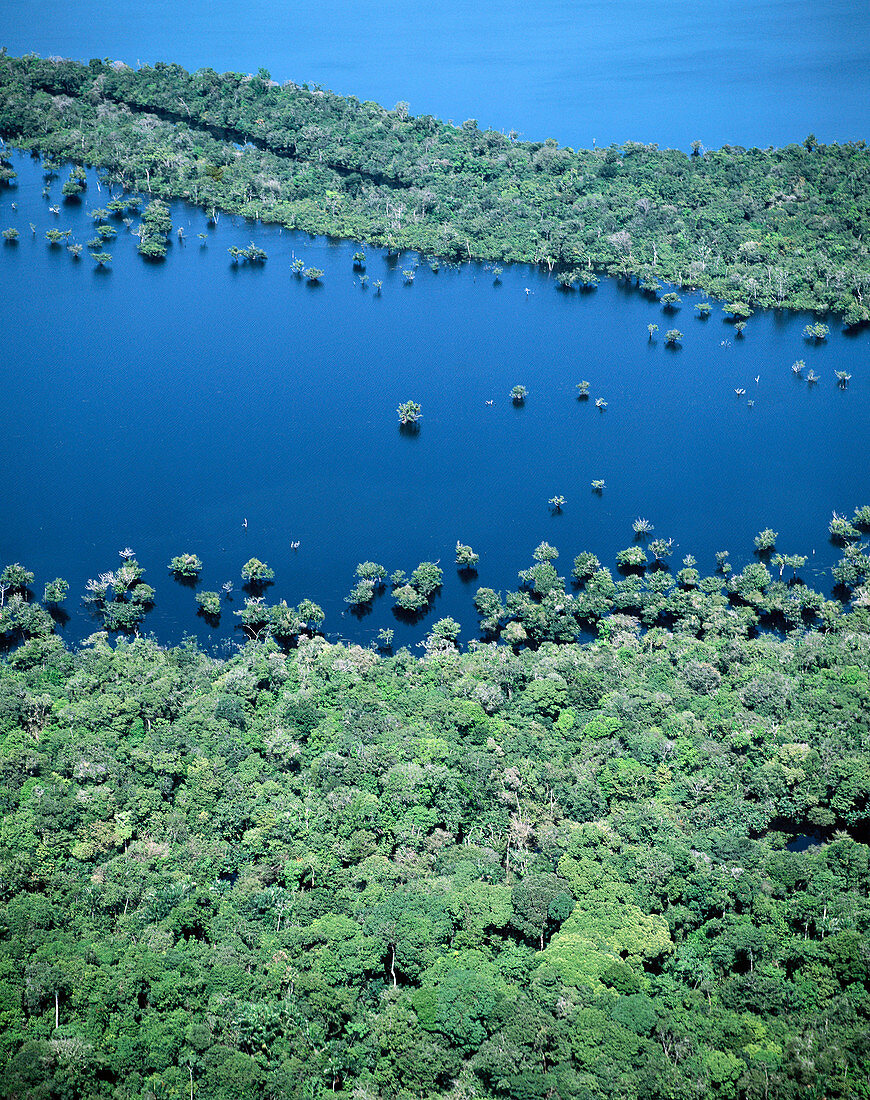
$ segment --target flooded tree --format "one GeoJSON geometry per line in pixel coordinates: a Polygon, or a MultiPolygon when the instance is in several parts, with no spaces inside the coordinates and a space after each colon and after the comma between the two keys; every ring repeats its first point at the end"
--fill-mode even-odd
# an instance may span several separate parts
{"type": "Polygon", "coordinates": [[[256,586],[262,586],[273,580],[275,576],[274,570],[269,567],[266,563],[261,561],[255,557],[251,557],[243,566],[241,570],[241,576],[249,585],[256,586]]]}
{"type": "Polygon", "coordinates": [[[779,533],[769,528],[759,531],[754,540],[755,549],[757,553],[763,553],[771,551],[774,547],[779,533]]]}
{"type": "Polygon", "coordinates": [[[185,553],[172,558],[167,568],[173,573],[180,577],[191,578],[197,577],[203,568],[203,564],[200,558],[195,553],[185,553]]]}
{"type": "Polygon", "coordinates": [[[421,417],[422,413],[420,404],[410,400],[402,403],[397,409],[397,413],[399,417],[399,422],[401,426],[407,426],[416,425],[421,417]]]}
{"type": "Polygon", "coordinates": [[[479,554],[475,553],[471,546],[463,544],[457,540],[455,551],[455,563],[463,570],[473,570],[479,562],[479,554]]]}
{"type": "Polygon", "coordinates": [[[221,604],[220,595],[214,591],[205,591],[197,594],[195,598],[197,603],[203,614],[212,618],[219,618],[221,611],[221,604]]]}

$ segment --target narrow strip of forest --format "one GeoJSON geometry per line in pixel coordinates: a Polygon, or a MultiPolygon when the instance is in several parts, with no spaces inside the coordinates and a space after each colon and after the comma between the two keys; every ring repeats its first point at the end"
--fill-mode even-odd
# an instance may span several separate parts
{"type": "Polygon", "coordinates": [[[803,143],[762,150],[728,146],[709,152],[696,143],[691,155],[634,142],[599,150],[575,150],[480,128],[473,119],[455,127],[427,115],[413,117],[402,102],[392,109],[304,85],[274,83],[264,69],[254,76],[162,64],[133,70],[121,63],[9,57],[0,53],[0,135],[10,144],[101,168],[109,179],[134,190],[297,228],[450,259],[544,264],[564,275],[566,286],[582,285],[593,271],[610,273],[655,291],[660,280],[752,305],[838,312],[850,326],[869,319],[870,156],[864,142],[820,146],[810,134],[803,143]]]}

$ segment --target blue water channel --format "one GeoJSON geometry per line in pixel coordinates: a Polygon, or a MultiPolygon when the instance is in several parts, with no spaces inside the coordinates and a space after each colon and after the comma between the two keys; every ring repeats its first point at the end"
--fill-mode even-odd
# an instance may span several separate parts
{"type": "Polygon", "coordinates": [[[46,244],[46,228],[70,229],[80,243],[93,235],[87,211],[109,200],[91,172],[86,198],[52,213],[65,172],[45,199],[40,163],[16,152],[17,186],[0,192],[0,225],[20,228],[20,242],[0,247],[0,374],[2,378],[4,482],[0,500],[0,561],[20,561],[37,574],[35,591],[59,574],[72,585],[63,635],[73,643],[97,628],[80,601],[87,579],[118,566],[118,550],[133,547],[158,595],[145,627],[167,644],[193,633],[217,649],[238,635],[231,611],[242,603],[240,566],[253,555],[267,561],[278,574],[269,599],[314,599],[327,611],[326,633],[368,644],[383,626],[396,629],[395,644],[416,644],[435,620],[449,614],[462,622],[464,643],[477,634],[472,598],[478,586],[511,589],[542,539],[560,548],[563,574],[580,550],[592,550],[607,564],[633,540],[632,522],[641,515],[677,544],[672,563],[692,552],[704,572],[714,571],[716,550],[729,549],[736,569],[752,559],[753,536],[765,526],[779,531],[778,550],[809,555],[804,579],[827,593],[838,552],[826,535],[830,516],[870,502],[866,424],[870,408],[869,333],[845,334],[834,320],[826,343],[810,344],[801,336],[809,315],[770,312],[753,315],[740,339],[715,302],[709,321],[694,315],[699,295],[683,293],[681,309],[668,316],[657,302],[608,278],[592,293],[561,293],[546,270],[507,266],[498,285],[483,265],[433,271],[422,261],[410,287],[401,274],[420,258],[367,250],[367,289],[352,268],[356,246],[223,217],[214,228],[197,208],[173,206],[173,222],[185,232],[162,263],[145,262],[121,221],[109,271],[46,244]],[[440,560],[446,580],[426,619],[412,626],[397,619],[388,593],[376,600],[371,613],[357,619],[345,603],[356,564],[366,559],[409,572],[422,560],[440,560]],[[181,552],[197,552],[205,563],[200,589],[236,582],[236,599],[214,629],[197,617],[193,592],[172,580],[166,563],[181,552]],[[422,404],[421,430],[414,437],[400,434],[395,408],[409,398],[422,404]],[[462,578],[452,562],[457,539],[482,555],[476,578],[462,578]],[[227,250],[254,241],[269,254],[263,267],[234,266],[227,250]],[[313,288],[290,272],[294,256],[326,271],[321,285],[313,288]],[[682,347],[669,350],[660,335],[670,326],[683,330],[682,347]],[[812,386],[790,370],[799,358],[821,378],[812,386]],[[530,391],[522,408],[508,396],[516,383],[530,391]],[[838,389],[834,369],[852,373],[847,389],[838,389]],[[579,380],[590,381],[589,401],[575,397],[579,380]],[[555,494],[567,498],[561,515],[547,505],[555,494]],[[607,483],[601,496],[590,489],[596,478],[607,483]]]}
{"type": "Polygon", "coordinates": [[[686,150],[696,138],[712,149],[727,144],[764,147],[802,141],[812,131],[821,142],[865,140],[870,132],[870,5],[840,0],[734,0],[716,3],[674,0],[665,5],[639,0],[451,0],[380,0],[372,5],[353,0],[245,0],[150,0],[86,0],[73,4],[49,0],[3,0],[0,41],[13,55],[32,51],[82,60],[109,57],[134,65],[162,60],[183,65],[254,73],[263,65],[277,81],[309,82],[390,106],[406,100],[413,114],[430,114],[459,123],[467,119],[536,141],[551,137],[574,148],[637,141],[686,150]]]}

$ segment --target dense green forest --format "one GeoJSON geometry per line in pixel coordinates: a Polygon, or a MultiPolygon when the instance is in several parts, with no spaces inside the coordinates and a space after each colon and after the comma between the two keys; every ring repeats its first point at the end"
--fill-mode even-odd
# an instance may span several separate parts
{"type": "Polygon", "coordinates": [[[306,85],[275,84],[264,69],[254,76],[203,69],[191,74],[173,63],[133,69],[116,62],[7,57],[0,52],[0,135],[14,145],[99,167],[125,187],[165,198],[184,198],[213,212],[228,211],[297,228],[455,260],[521,261],[547,265],[562,275],[565,288],[594,286],[594,271],[612,273],[654,291],[659,280],[705,290],[729,302],[840,312],[851,325],[869,319],[865,296],[870,285],[870,153],[864,143],[820,146],[810,134],[803,144],[762,150],[730,146],[707,152],[696,142],[692,155],[633,142],[605,149],[577,150],[479,128],[474,119],[455,126],[426,115],[413,117],[402,102],[392,110],[306,85]]]}
{"type": "MultiPolygon", "coordinates": [[[[478,592],[482,637],[460,653],[446,620],[432,628],[423,657],[330,643],[316,633],[314,609],[246,602],[249,639],[230,660],[216,660],[190,643],[169,650],[146,638],[106,632],[131,625],[111,611],[145,583],[130,556],[94,598],[99,630],[74,654],[54,635],[49,610],[31,597],[32,574],[17,563],[2,571],[0,625],[9,646],[0,668],[0,860],[0,1095],[11,1100],[342,1098],[349,1100],[649,1100],[870,1098],[870,833],[870,560],[860,539],[870,508],[831,521],[844,555],[834,572],[842,600],[826,600],[796,577],[806,559],[775,553],[776,532],[759,533],[756,560],[734,575],[723,552],[717,574],[702,579],[691,557],[671,576],[662,540],[621,551],[618,579],[589,553],[576,556],[570,584],[556,574],[557,549],[541,543],[516,593],[478,592]],[[597,641],[577,644],[580,623],[597,627],[597,641]]],[[[395,594],[439,579],[423,562],[410,578],[392,577],[395,594]]],[[[46,584],[47,608],[66,597],[64,580],[46,584]]],[[[381,584],[382,567],[363,562],[357,574],[381,584]]],[[[182,554],[169,569],[198,569],[200,560],[182,554]]]]}

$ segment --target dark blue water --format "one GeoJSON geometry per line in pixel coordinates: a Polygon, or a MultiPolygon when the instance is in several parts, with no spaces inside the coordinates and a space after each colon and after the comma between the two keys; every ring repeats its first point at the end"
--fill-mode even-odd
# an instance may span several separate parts
{"type": "Polygon", "coordinates": [[[231,614],[213,632],[195,617],[194,593],[172,581],[165,566],[176,553],[197,552],[205,562],[202,589],[234,580],[240,606],[240,566],[254,554],[278,573],[271,599],[313,597],[327,611],[326,630],[367,644],[381,627],[394,627],[397,644],[416,643],[436,619],[450,613],[463,623],[466,642],[477,628],[472,598],[477,586],[511,589],[544,538],[561,549],[564,574],[579,551],[592,550],[611,566],[616,552],[632,543],[632,521],[642,515],[678,544],[673,563],[690,551],[712,573],[715,551],[729,548],[736,568],[752,558],[753,537],[762,527],[776,528],[781,552],[811,555],[804,578],[827,592],[837,551],[826,537],[832,508],[845,513],[870,501],[870,470],[866,461],[870,333],[845,336],[834,322],[826,346],[809,346],[800,334],[809,316],[771,313],[752,317],[741,340],[717,310],[707,322],[695,318],[691,294],[676,315],[608,279],[593,294],[562,294],[545,271],[507,267],[499,287],[481,266],[435,272],[421,264],[413,286],[404,286],[401,271],[415,261],[409,253],[392,267],[383,253],[369,250],[368,275],[384,281],[382,296],[361,288],[352,268],[353,246],[223,218],[209,229],[201,211],[178,205],[172,215],[188,236],[160,265],[144,262],[121,222],[109,272],[47,245],[43,231],[57,225],[84,243],[93,232],[86,211],[109,200],[92,176],[84,203],[50,214],[38,163],[16,154],[20,186],[0,193],[0,225],[20,228],[20,244],[0,247],[0,372],[4,400],[0,562],[20,561],[37,573],[36,590],[59,573],[72,583],[65,636],[75,641],[95,628],[78,604],[87,579],[119,565],[118,550],[133,547],[158,597],[145,626],[168,644],[195,630],[218,641],[234,634],[231,614]],[[344,605],[357,562],[369,559],[409,572],[422,560],[441,560],[446,582],[427,619],[412,628],[396,621],[388,594],[360,621],[344,605]],[[270,256],[263,268],[233,267],[226,249],[254,239],[270,256]],[[457,539],[481,553],[478,578],[463,583],[452,564],[457,539]],[[400,435],[395,409],[407,398],[422,403],[423,417],[417,437],[400,435]],[[290,273],[294,254],[326,271],[322,286],[313,289],[290,273]],[[800,357],[822,378],[815,387],[795,378],[789,366],[800,357]],[[660,334],[674,325],[686,334],[680,351],[666,349],[660,334]],[[524,408],[513,407],[508,394],[516,383],[530,390],[524,408]],[[568,498],[562,515],[553,515],[546,501],[558,493],[568,498]],[[836,387],[835,368],[853,373],[847,390],[836,387]],[[590,380],[590,401],[577,401],[575,385],[590,380]],[[659,340],[648,342],[647,324],[660,326],[659,340]],[[607,483],[602,497],[589,487],[599,477],[607,483]]]}
{"type": "Polygon", "coordinates": [[[497,0],[421,2],[417,0],[321,0],[317,4],[298,0],[189,0],[182,6],[172,0],[97,0],[73,4],[49,0],[4,0],[0,43],[15,53],[122,59],[131,64],[176,61],[188,67],[253,72],[264,65],[277,80],[307,81],[390,106],[406,100],[413,114],[429,113],[459,122],[471,117],[500,130],[514,129],[531,140],[554,137],[562,144],[587,147],[631,140],[683,148],[696,138],[712,149],[726,143],[764,147],[802,140],[811,130],[822,141],[867,139],[870,123],[870,5],[840,0],[734,0],[717,4],[672,0],[665,5],[639,0],[497,0]]]}

